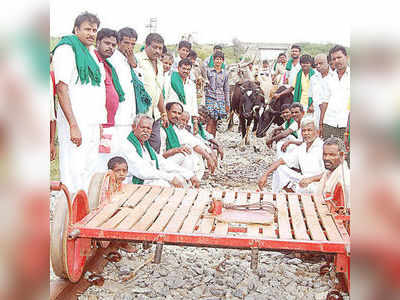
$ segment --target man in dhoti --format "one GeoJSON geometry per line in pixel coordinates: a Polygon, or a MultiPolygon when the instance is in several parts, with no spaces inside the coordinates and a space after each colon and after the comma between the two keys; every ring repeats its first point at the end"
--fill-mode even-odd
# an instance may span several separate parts
{"type": "Polygon", "coordinates": [[[169,123],[169,127],[161,129],[160,133],[161,141],[161,148],[160,153],[163,157],[173,161],[183,167],[194,172],[199,180],[204,175],[205,167],[203,159],[207,161],[207,165],[211,173],[215,172],[216,162],[208,151],[207,147],[184,128],[180,129],[177,125],[180,123],[180,118],[183,112],[183,107],[181,103],[177,102],[171,102],[166,105],[167,114],[169,123]]]}
{"type": "Polygon", "coordinates": [[[137,114],[132,125],[132,130],[126,140],[122,141],[119,151],[113,155],[118,155],[125,158],[128,164],[128,169],[132,176],[132,183],[137,184],[141,184],[163,186],[183,187],[190,184],[197,188],[200,184],[193,172],[181,167],[172,161],[165,158],[157,154],[148,141],[151,134],[154,120],[150,117],[143,114],[137,114]]]}
{"type": "Polygon", "coordinates": [[[304,142],[293,151],[285,155],[271,165],[263,176],[259,180],[258,185],[261,191],[266,184],[268,176],[273,172],[272,183],[272,193],[278,193],[283,189],[288,192],[305,193],[313,193],[316,191],[317,185],[325,170],[324,164],[322,158],[323,142],[318,136],[318,131],[316,128],[313,118],[303,118],[301,125],[301,132],[304,142]],[[290,168],[299,168],[301,173],[295,171],[290,168]]]}
{"type": "Polygon", "coordinates": [[[59,100],[57,111],[57,125],[59,144],[59,155],[60,179],[68,188],[71,193],[75,193],[80,189],[86,189],[91,176],[89,162],[98,155],[100,135],[100,125],[107,122],[105,79],[105,73],[104,66],[98,62],[94,49],[94,43],[100,22],[96,15],[86,12],[78,16],[75,21],[72,35],[64,36],[54,48],[53,63],[57,96],[59,100]]]}

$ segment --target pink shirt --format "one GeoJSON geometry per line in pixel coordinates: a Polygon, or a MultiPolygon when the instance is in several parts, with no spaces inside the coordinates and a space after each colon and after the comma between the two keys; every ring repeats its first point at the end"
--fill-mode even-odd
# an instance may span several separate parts
{"type": "Polygon", "coordinates": [[[106,96],[107,124],[102,124],[104,129],[105,128],[112,127],[115,125],[115,116],[118,108],[119,102],[119,97],[117,92],[114,86],[112,78],[112,72],[110,67],[100,55],[96,49],[95,53],[99,61],[99,62],[103,63],[105,71],[106,76],[105,80],[106,96]]]}

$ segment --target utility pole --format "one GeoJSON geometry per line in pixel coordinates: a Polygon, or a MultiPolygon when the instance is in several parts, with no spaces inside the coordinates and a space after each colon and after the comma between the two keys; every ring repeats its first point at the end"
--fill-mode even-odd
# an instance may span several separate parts
{"type": "Polygon", "coordinates": [[[153,17],[149,19],[149,23],[145,25],[146,29],[147,27],[149,31],[148,34],[157,32],[157,18],[153,17]]]}

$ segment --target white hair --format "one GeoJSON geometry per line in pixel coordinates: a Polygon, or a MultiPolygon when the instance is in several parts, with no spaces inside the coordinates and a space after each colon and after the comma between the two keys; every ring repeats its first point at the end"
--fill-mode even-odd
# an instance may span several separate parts
{"type": "Polygon", "coordinates": [[[301,128],[302,128],[311,123],[314,125],[315,128],[315,119],[313,117],[305,116],[307,117],[303,117],[301,121],[301,128]]]}
{"type": "Polygon", "coordinates": [[[325,61],[327,62],[328,61],[327,59],[327,55],[324,53],[319,53],[321,54],[317,54],[314,58],[314,61],[318,59],[316,58],[321,58],[325,61]]]}
{"type": "Polygon", "coordinates": [[[152,118],[147,115],[143,114],[137,114],[134,119],[133,122],[133,124],[136,128],[137,126],[143,118],[144,119],[148,119],[152,121],[153,124],[154,120],[152,118]]]}

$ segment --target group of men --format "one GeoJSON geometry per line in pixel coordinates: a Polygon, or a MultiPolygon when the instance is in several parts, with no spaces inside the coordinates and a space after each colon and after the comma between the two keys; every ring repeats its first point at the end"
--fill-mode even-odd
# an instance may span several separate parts
{"type": "Polygon", "coordinates": [[[280,54],[271,74],[272,79],[275,84],[287,87],[279,93],[273,94],[272,101],[276,101],[284,95],[293,94],[293,105],[281,105],[281,116],[285,121],[283,125],[272,130],[271,135],[266,141],[267,146],[271,146],[276,141],[276,159],[258,181],[258,185],[261,190],[266,184],[268,176],[272,173],[272,192],[284,191],[302,193],[314,193],[330,178],[330,189],[334,177],[348,195],[350,180],[348,166],[350,162],[349,155],[350,111],[350,69],[348,65],[348,56],[345,47],[338,45],[334,46],[327,54],[318,54],[314,58],[307,54],[301,55],[301,47],[295,44],[291,48],[291,57],[288,62],[284,53],[280,54]],[[336,158],[332,162],[332,152],[336,158]]]}
{"type": "MultiPolygon", "coordinates": [[[[188,41],[181,41],[178,45],[178,56],[174,57],[166,48],[162,36],[152,32],[146,37],[144,48],[136,54],[133,50],[139,35],[133,28],[125,27],[117,31],[106,28],[99,29],[100,21],[96,15],[86,12],[77,16],[71,35],[63,37],[52,51],[53,80],[58,101],[57,114],[60,178],[72,192],[87,188],[92,174],[105,170],[111,158],[120,157],[125,160],[133,183],[180,187],[189,186],[198,187],[206,169],[212,174],[216,169],[218,156],[223,157],[223,150],[215,139],[217,121],[226,116],[229,110],[229,85],[222,49],[219,45],[214,47],[214,53],[202,63],[188,41]]],[[[324,147],[321,139],[334,135],[343,140],[349,116],[349,71],[346,49],[336,45],[328,55],[317,55],[314,60],[308,55],[301,55],[300,46],[292,45],[291,58],[284,67],[285,57],[280,55],[272,76],[274,81],[287,86],[286,90],[274,96],[275,100],[284,94],[294,93],[294,104],[281,110],[286,121],[281,130],[275,131],[272,139],[267,140],[267,145],[278,142],[277,160],[259,180],[259,187],[264,188],[268,175],[274,172],[272,185],[274,192],[284,189],[295,190],[293,183],[300,187],[297,191],[313,191],[313,183],[321,179],[328,165],[340,166],[343,150],[339,141],[327,139],[324,147]],[[332,145],[337,147],[336,161],[322,159],[326,148],[331,151],[332,145]],[[300,168],[300,173],[289,168],[300,168]],[[330,68],[327,60],[334,61],[330,68]],[[310,67],[314,64],[317,71],[310,67]]],[[[264,65],[263,70],[267,72],[268,66],[264,65]]]]}
{"type": "MultiPolygon", "coordinates": [[[[138,36],[134,28],[126,27],[117,31],[106,27],[99,30],[100,22],[97,16],[85,11],[75,19],[72,35],[62,37],[51,53],[53,74],[52,78],[58,100],[56,121],[58,133],[60,178],[73,193],[80,189],[87,189],[92,173],[106,170],[107,163],[112,157],[119,156],[125,158],[133,182],[177,187],[188,186],[198,187],[206,167],[211,174],[216,169],[218,155],[223,158],[223,151],[213,135],[206,130],[206,124],[209,120],[209,113],[204,106],[198,107],[195,77],[192,71],[192,66],[198,56],[191,48],[191,43],[184,41],[180,42],[178,51],[179,57],[174,57],[167,52],[162,36],[156,33],[151,33],[146,37],[144,49],[137,53],[133,52],[138,36]]],[[[223,53],[218,51],[215,65],[207,65],[205,69],[219,69],[217,73],[222,73],[223,53]]]]}

